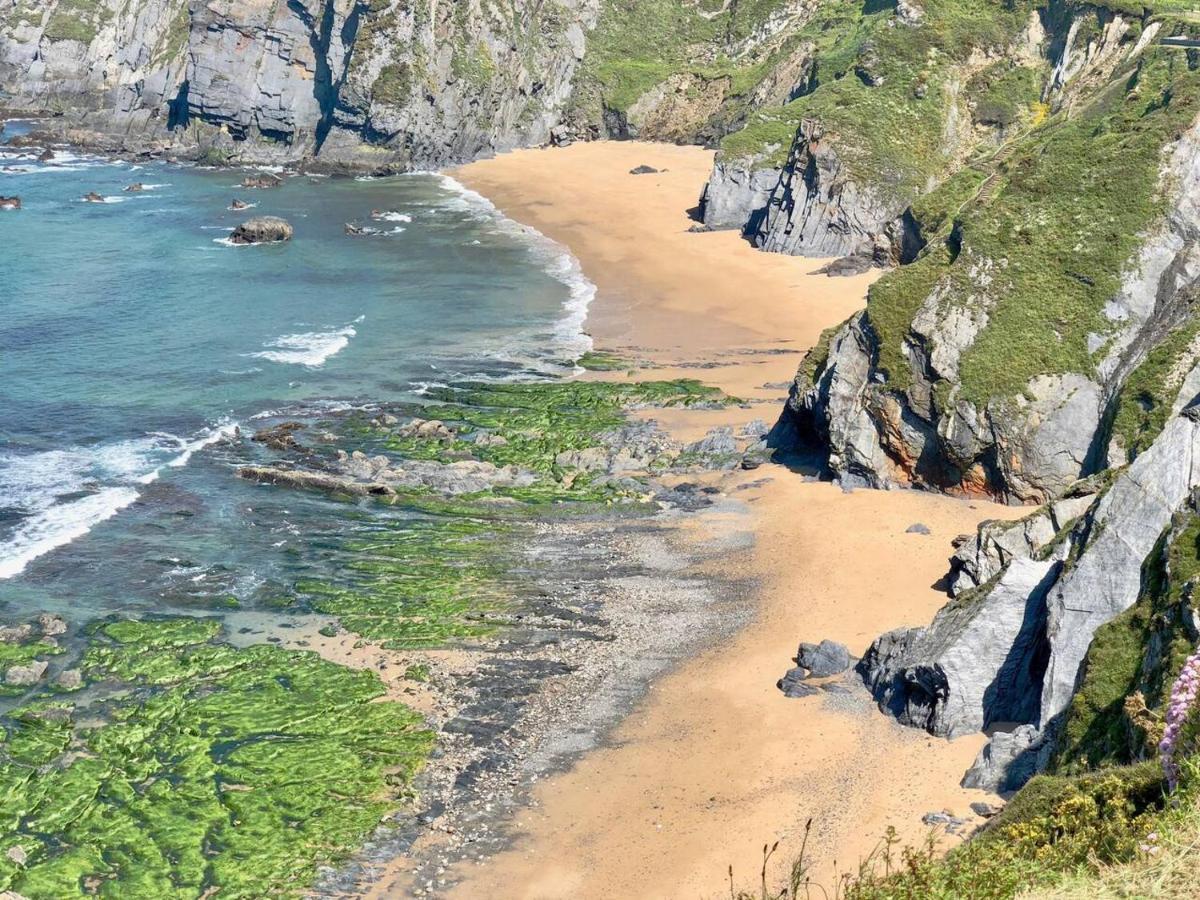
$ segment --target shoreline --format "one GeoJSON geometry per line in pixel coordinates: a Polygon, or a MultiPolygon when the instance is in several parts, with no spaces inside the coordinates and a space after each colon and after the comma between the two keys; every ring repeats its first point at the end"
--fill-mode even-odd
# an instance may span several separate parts
{"type": "MultiPolygon", "coordinates": [[[[721,560],[717,571],[757,585],[749,623],[654,679],[642,700],[599,746],[535,789],[532,804],[515,816],[509,848],[472,866],[451,868],[444,879],[463,897],[701,896],[722,890],[731,864],[737,881],[750,885],[759,871],[763,842],[782,841],[771,869],[784,871],[807,819],[815,819],[810,851],[814,877],[828,883],[869,855],[890,824],[904,840],[919,842],[928,830],[920,817],[945,810],[970,820],[969,801],[994,797],[958,788],[958,780],[983,743],[983,735],[947,742],[901,726],[881,713],[856,679],[824,696],[790,701],[774,688],[799,640],[840,639],[858,656],[878,634],[902,625],[924,625],[948,598],[932,586],[944,575],[952,538],[987,518],[1015,517],[1021,509],[909,491],[847,493],[772,465],[717,477],[723,494],[737,494],[753,511],[754,548],[737,561],[721,560]],[[905,532],[917,521],[930,527],[930,537],[905,532]],[[840,599],[861,600],[859,610],[840,599]]],[[[698,195],[713,154],[698,148],[628,142],[518,151],[451,171],[452,177],[484,196],[505,215],[568,247],[597,288],[586,325],[598,349],[630,360],[625,372],[588,373],[589,378],[694,377],[746,400],[746,409],[647,413],[676,437],[691,441],[717,425],[737,427],[754,418],[774,421],[800,358],[821,332],[859,309],[874,273],[842,279],[813,274],[827,261],[761,254],[732,232],[690,233],[687,197],[698,195]],[[647,162],[659,172],[633,176],[629,170],[647,162]]]]}

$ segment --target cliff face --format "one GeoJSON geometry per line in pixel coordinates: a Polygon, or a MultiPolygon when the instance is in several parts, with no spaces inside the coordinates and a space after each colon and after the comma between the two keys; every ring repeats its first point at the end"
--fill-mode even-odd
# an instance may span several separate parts
{"type": "Polygon", "coordinates": [[[59,112],[72,140],[118,149],[158,149],[220,161],[277,162],[316,158],[329,165],[351,164],[368,168],[422,168],[447,164],[501,149],[546,142],[568,97],[598,0],[426,3],[332,0],[138,0],[37,0],[0,13],[0,87],[11,107],[59,112]]]}
{"type": "MultiPolygon", "coordinates": [[[[1192,596],[1196,585],[1200,351],[1194,303],[1200,276],[1200,58],[1162,38],[1191,35],[1191,22],[1149,9],[1137,17],[1098,4],[1051,4],[1039,11],[1045,60],[1032,118],[948,168],[935,186],[894,205],[891,219],[872,211],[856,178],[829,161],[847,135],[805,118],[788,157],[803,163],[806,188],[790,217],[802,250],[842,245],[848,252],[879,254],[900,235],[919,234],[919,251],[891,253],[901,264],[872,287],[866,309],[826,335],[800,367],[778,437],[796,436],[827,449],[830,470],[845,483],[884,487],[905,484],[1043,505],[1020,523],[990,523],[958,548],[951,573],[953,599],[929,626],[885,634],[872,646],[860,669],[881,704],[908,724],[948,737],[1002,725],[965,779],[969,785],[1013,790],[1042,768],[1072,770],[1155,755],[1147,729],[1182,658],[1198,637],[1192,596]],[[833,239],[810,227],[813,209],[829,224],[833,239]]],[[[768,193],[766,222],[779,221],[789,207],[768,193]]]]}
{"type": "Polygon", "coordinates": [[[440,167],[508,148],[599,137],[636,137],[693,142],[712,141],[739,127],[754,108],[783,103],[804,89],[811,72],[811,43],[799,33],[824,0],[765,0],[719,6],[670,0],[420,0],[32,0],[0,6],[0,106],[59,114],[49,125],[73,141],[115,150],[162,152],[220,162],[292,162],[386,170],[440,167]]]}

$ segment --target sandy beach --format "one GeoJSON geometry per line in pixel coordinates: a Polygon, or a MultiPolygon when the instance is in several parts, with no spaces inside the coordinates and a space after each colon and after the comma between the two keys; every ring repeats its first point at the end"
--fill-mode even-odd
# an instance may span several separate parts
{"type": "MultiPolygon", "coordinates": [[[[986,518],[1013,517],[1021,510],[910,491],[853,493],[772,466],[725,476],[720,486],[752,509],[755,548],[721,563],[724,571],[757,585],[752,622],[733,637],[661,678],[606,743],[536,789],[534,804],[517,817],[511,849],[447,874],[462,898],[706,897],[728,891],[728,867],[742,888],[756,885],[763,843],[782,842],[771,869],[780,874],[797,852],[806,820],[814,820],[809,850],[814,876],[827,883],[870,853],[889,825],[910,841],[924,838],[923,813],[945,810],[969,818],[969,803],[986,795],[958,788],[958,780],[983,743],[982,735],[948,742],[897,725],[860,695],[786,699],[775,686],[801,641],[833,638],[860,655],[879,632],[927,622],[947,597],[933,585],[945,574],[951,539],[986,518]],[[929,528],[928,536],[905,531],[918,521],[929,528]]],[[[711,166],[712,153],[698,148],[630,143],[601,143],[507,154],[452,173],[510,216],[569,246],[599,289],[587,325],[599,348],[636,359],[635,377],[695,376],[752,402],[750,409],[654,416],[682,438],[751,417],[774,421],[801,355],[822,331],[861,307],[872,275],[836,279],[813,273],[824,261],[761,254],[733,232],[691,233],[689,215],[711,166]],[[628,170],[644,163],[661,172],[634,176],[628,170]]]]}

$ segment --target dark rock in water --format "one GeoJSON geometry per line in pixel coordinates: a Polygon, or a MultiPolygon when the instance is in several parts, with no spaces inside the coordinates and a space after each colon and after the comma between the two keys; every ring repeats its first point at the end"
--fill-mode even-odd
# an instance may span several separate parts
{"type": "Polygon", "coordinates": [[[872,256],[868,254],[857,254],[851,256],[843,257],[833,261],[817,271],[831,277],[849,277],[863,274],[870,270],[875,264],[872,256]]]}
{"type": "Polygon", "coordinates": [[[0,209],[22,209],[21,198],[17,196],[0,196],[0,209]]]}
{"type": "Polygon", "coordinates": [[[783,678],[777,682],[777,686],[788,698],[798,698],[816,695],[820,692],[817,687],[803,683],[807,672],[801,668],[793,668],[788,671],[783,678]]]}
{"type": "Polygon", "coordinates": [[[251,189],[266,189],[278,187],[282,184],[282,179],[275,175],[268,173],[263,173],[258,175],[247,176],[243,179],[242,186],[251,189]]]}
{"type": "Polygon", "coordinates": [[[41,152],[37,158],[39,162],[48,162],[54,160],[55,154],[52,149],[47,148],[41,152]]]}
{"type": "Polygon", "coordinates": [[[100,203],[105,202],[104,197],[96,192],[88,192],[82,199],[87,202],[100,203]]]}
{"type": "Polygon", "coordinates": [[[983,818],[991,818],[998,814],[1002,811],[1002,807],[989,803],[981,801],[977,801],[970,804],[971,810],[977,815],[983,818]]]}
{"type": "Polygon", "coordinates": [[[128,185],[124,189],[125,192],[142,192],[144,189],[144,185],[139,182],[128,185]]]}
{"type": "Polygon", "coordinates": [[[246,244],[280,242],[289,241],[293,235],[293,228],[287,221],[281,218],[270,216],[262,216],[250,219],[238,226],[229,237],[232,242],[238,244],[246,244]]]}
{"type": "Polygon", "coordinates": [[[636,175],[649,174],[655,174],[659,172],[659,170],[653,167],[642,164],[630,170],[630,174],[636,175]]]}
{"type": "Polygon", "coordinates": [[[362,236],[377,235],[381,233],[380,230],[372,227],[360,225],[358,223],[350,222],[344,224],[344,230],[347,235],[356,236],[362,236]]]}
{"type": "Polygon", "coordinates": [[[305,426],[298,422],[286,422],[281,424],[259,430],[252,436],[251,440],[261,443],[275,450],[286,450],[303,449],[294,436],[295,432],[302,430],[305,426]]]}
{"type": "Polygon", "coordinates": [[[845,645],[826,639],[817,644],[801,643],[796,658],[797,664],[804,669],[808,669],[812,677],[825,677],[841,673],[849,668],[851,659],[849,652],[845,645]]]}
{"type": "Polygon", "coordinates": [[[55,684],[59,689],[69,691],[77,690],[83,687],[83,679],[80,669],[69,669],[61,672],[55,680],[55,684]]]}
{"type": "Polygon", "coordinates": [[[268,467],[247,466],[237,470],[238,477],[252,481],[280,486],[305,488],[337,493],[344,493],[360,496],[376,495],[383,496],[393,494],[393,490],[384,485],[359,483],[347,478],[328,473],[309,471],[281,469],[268,467]]]}
{"type": "Polygon", "coordinates": [[[913,534],[928,535],[932,534],[930,528],[926,525],[922,523],[915,523],[906,528],[906,533],[913,534]]]}
{"type": "Polygon", "coordinates": [[[235,197],[231,202],[228,209],[236,211],[247,209],[251,205],[235,197]]]}

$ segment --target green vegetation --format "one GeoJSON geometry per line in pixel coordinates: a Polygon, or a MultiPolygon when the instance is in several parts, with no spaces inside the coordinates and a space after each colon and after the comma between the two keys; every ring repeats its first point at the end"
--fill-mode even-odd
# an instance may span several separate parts
{"type": "Polygon", "coordinates": [[[1079,772],[1105,765],[1131,762],[1154,754],[1161,727],[1156,714],[1164,705],[1171,683],[1193,646],[1185,625],[1188,604],[1200,570],[1200,516],[1188,511],[1177,516],[1149,557],[1143,573],[1143,592],[1136,605],[1097,631],[1085,660],[1082,682],[1068,710],[1053,765],[1058,771],[1079,772]]]}
{"type": "Polygon", "coordinates": [[[1141,364],[1127,378],[1120,391],[1110,431],[1112,438],[1118,440],[1129,461],[1149,447],[1165,425],[1178,392],[1195,356],[1194,344],[1200,329],[1200,322],[1189,320],[1151,350],[1141,364]]]}
{"type": "Polygon", "coordinates": [[[401,105],[409,98],[414,82],[412,66],[406,62],[388,64],[380,72],[371,88],[371,101],[391,105],[401,105]]]}
{"type": "MultiPolygon", "coordinates": [[[[957,93],[958,71],[973,51],[1008,46],[1029,20],[1031,2],[1002,3],[995,0],[935,0],[921,4],[925,11],[921,24],[895,26],[894,9],[888,4],[824,4],[820,15],[801,32],[815,45],[815,82],[809,92],[785,106],[756,112],[744,129],[722,141],[722,157],[749,160],[756,166],[777,167],[785,163],[801,121],[812,118],[831,139],[850,179],[910,201],[926,189],[930,178],[943,178],[954,148],[946,145],[942,128],[957,93]]],[[[998,69],[991,81],[980,77],[975,92],[985,98],[993,115],[1006,103],[1010,122],[1019,117],[1021,101],[1040,80],[1037,72],[1018,68],[1001,75],[998,69]]]]}
{"type": "Polygon", "coordinates": [[[578,366],[589,371],[619,371],[630,368],[630,360],[623,356],[614,352],[589,350],[582,355],[577,361],[578,366]]]}
{"type": "Polygon", "coordinates": [[[99,29],[111,18],[112,13],[97,0],[59,0],[45,28],[44,35],[49,41],[72,40],[89,43],[95,38],[99,29]]]}
{"type": "Polygon", "coordinates": [[[86,715],[77,715],[72,704],[39,700],[8,714],[0,738],[0,795],[4,796],[0,888],[31,897],[95,896],[128,898],[301,896],[316,877],[318,866],[342,858],[361,843],[397,803],[434,741],[416,714],[397,703],[378,701],[385,691],[376,674],[326,663],[312,653],[290,652],[264,644],[240,649],[216,641],[221,627],[215,620],[173,620],[112,623],[97,630],[82,666],[92,687],[86,715]]]}
{"type": "MultiPolygon", "coordinates": [[[[953,215],[954,225],[917,260],[873,285],[868,302],[869,319],[880,340],[879,362],[892,389],[905,389],[912,377],[902,351],[913,316],[936,286],[944,304],[965,304],[988,311],[987,325],[961,359],[959,397],[978,403],[1020,395],[1034,375],[1074,371],[1091,374],[1095,364],[1086,344],[1088,333],[1107,334],[1112,324],[1102,316],[1104,304],[1115,292],[1139,245],[1139,236],[1162,216],[1163,202],[1158,186],[1162,148],[1193,120],[1200,108],[1200,79],[1182,54],[1153,48],[1084,107],[1070,115],[1060,113],[1016,144],[995,168],[998,181],[986,202],[967,203],[953,215]]],[[[965,191],[962,182],[947,185],[923,202],[943,220],[965,191]]]]}

